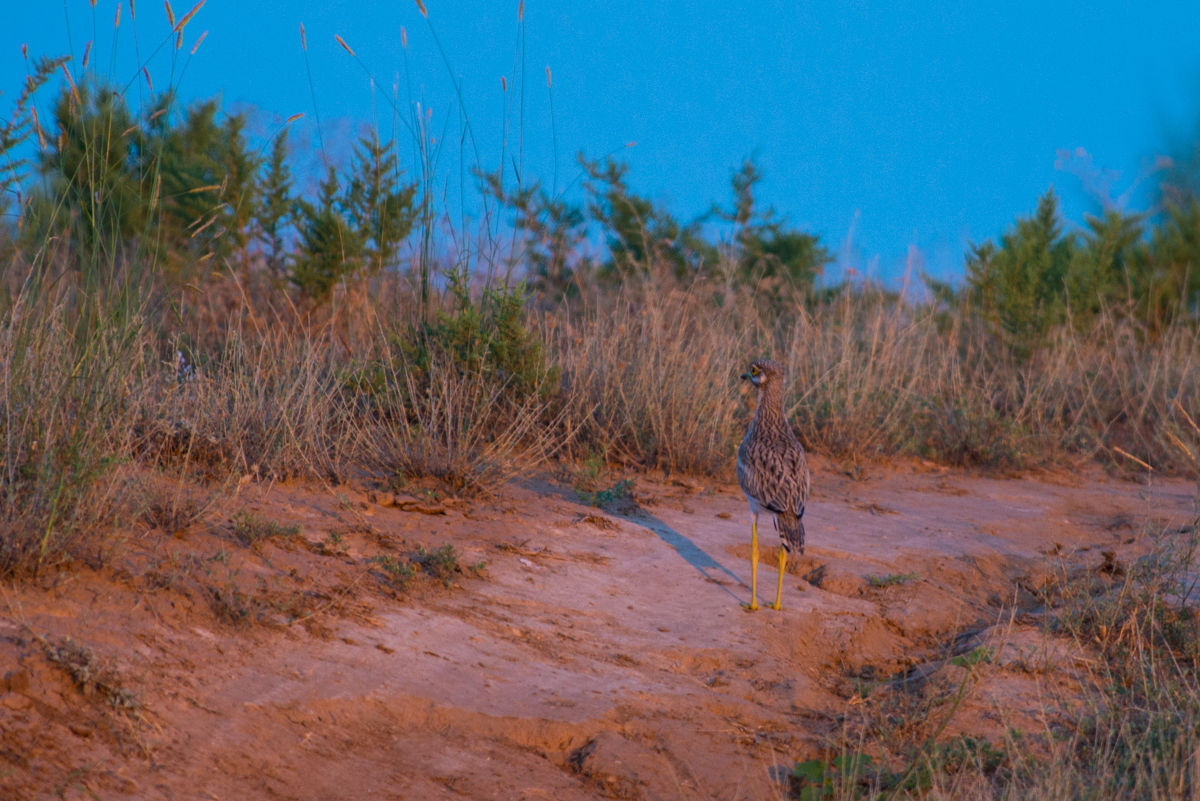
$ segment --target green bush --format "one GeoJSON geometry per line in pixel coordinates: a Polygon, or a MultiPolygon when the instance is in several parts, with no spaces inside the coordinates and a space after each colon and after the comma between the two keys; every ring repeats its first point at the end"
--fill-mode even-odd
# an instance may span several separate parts
{"type": "MultiPolygon", "coordinates": [[[[1086,332],[1107,312],[1138,321],[1150,334],[1158,334],[1178,318],[1196,320],[1200,315],[1200,202],[1193,198],[1183,203],[1168,203],[1162,221],[1146,235],[1147,217],[1109,209],[1101,216],[1085,215],[1086,229],[1079,233],[1063,231],[1057,198],[1051,189],[1040,200],[1034,215],[1020,219],[998,241],[972,246],[966,257],[967,274],[962,299],[988,322],[994,334],[1019,356],[1026,357],[1036,348],[1048,345],[1051,330],[1064,325],[1086,332]]],[[[954,302],[956,293],[946,285],[930,281],[931,290],[940,302],[954,302]]]]}
{"type": "Polygon", "coordinates": [[[557,386],[559,369],[547,365],[541,340],[527,324],[524,308],[526,297],[525,284],[483,290],[477,299],[473,298],[466,273],[456,271],[449,274],[447,291],[452,303],[450,310],[439,310],[433,322],[406,327],[394,340],[421,386],[428,385],[434,364],[440,369],[451,367],[462,373],[484,376],[488,382],[503,387],[503,395],[519,402],[538,395],[549,395],[557,386]]]}

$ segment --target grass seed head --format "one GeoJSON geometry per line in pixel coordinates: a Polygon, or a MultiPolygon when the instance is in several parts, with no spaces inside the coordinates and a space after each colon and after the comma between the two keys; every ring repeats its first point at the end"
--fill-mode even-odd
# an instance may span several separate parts
{"type": "Polygon", "coordinates": [[[169,24],[173,30],[174,29],[175,23],[175,17],[169,0],[165,0],[165,6],[166,12],[168,16],[169,24]]]}
{"type": "Polygon", "coordinates": [[[194,55],[197,51],[201,44],[208,35],[208,31],[206,29],[197,40],[190,52],[191,55],[194,55]]]}
{"type": "Polygon", "coordinates": [[[80,97],[78,94],[74,80],[64,62],[61,66],[62,71],[66,78],[70,87],[72,97],[76,103],[80,103],[80,97]]]}
{"type": "Polygon", "coordinates": [[[38,136],[40,146],[42,150],[46,150],[46,143],[42,127],[41,128],[36,107],[31,107],[31,115],[34,126],[38,136]]]}
{"type": "Polygon", "coordinates": [[[340,35],[335,34],[335,38],[340,45],[351,55],[356,57],[356,55],[353,51],[340,35]]]}
{"type": "Polygon", "coordinates": [[[416,4],[419,10],[423,17],[428,18],[428,13],[423,0],[416,0],[416,4]]]}
{"type": "Polygon", "coordinates": [[[186,25],[205,4],[207,0],[200,0],[178,23],[174,28],[174,31],[181,32],[186,25]]]}

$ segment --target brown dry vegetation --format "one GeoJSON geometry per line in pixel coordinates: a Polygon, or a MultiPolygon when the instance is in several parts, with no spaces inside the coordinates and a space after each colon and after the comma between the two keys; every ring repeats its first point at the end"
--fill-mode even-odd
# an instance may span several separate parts
{"type": "MultiPolygon", "coordinates": [[[[0,358],[4,405],[4,498],[0,564],[5,576],[52,586],[75,570],[106,571],[115,558],[144,550],[146,536],[167,538],[135,581],[194,599],[231,627],[348,618],[365,614],[363,587],[408,605],[413,580],[426,589],[452,577],[431,542],[418,548],[372,545],[370,530],[353,523],[316,542],[296,541],[265,523],[229,542],[303,549],[357,565],[353,576],[249,578],[229,563],[227,543],[194,554],[169,546],[171,533],[184,530],[247,486],[321,486],[355,515],[345,483],[422,497],[503,501],[512,480],[551,465],[591,493],[643,472],[727,481],[731,458],[753,407],[735,377],[749,359],[768,354],[787,364],[792,419],[805,445],[853,477],[883,461],[911,458],[1001,475],[1028,469],[1078,469],[1095,460],[1120,477],[1154,472],[1192,474],[1199,437],[1195,331],[1182,323],[1152,336],[1128,321],[1105,317],[1086,335],[1066,328],[1026,359],[1007,352],[966,312],[850,289],[826,303],[759,304],[738,290],[663,280],[588,291],[576,302],[527,310],[523,327],[543,362],[523,392],[487,358],[464,362],[449,344],[433,342],[423,363],[404,342],[413,314],[402,286],[337,295],[331,308],[298,310],[284,294],[231,276],[175,296],[155,287],[136,303],[90,300],[67,274],[51,289],[19,288],[4,317],[0,358]],[[578,482],[582,459],[597,467],[578,482]]],[[[1076,680],[1074,712],[1046,732],[1012,730],[985,742],[952,732],[959,701],[985,675],[996,644],[951,637],[945,654],[961,660],[929,679],[893,664],[894,674],[850,674],[843,724],[809,753],[832,797],[1059,798],[1174,797],[1192,787],[1200,693],[1195,684],[1196,626],[1191,604],[1192,552],[1174,537],[1133,565],[1061,576],[1016,605],[1036,612],[1044,630],[1095,652],[1076,680]],[[860,690],[875,685],[865,705],[860,690]]],[[[867,592],[887,593],[909,580],[901,572],[878,575],[867,592]]],[[[810,799],[817,786],[799,777],[779,791],[810,799]]],[[[464,313],[447,299],[448,320],[464,313]]],[[[46,642],[59,655],[74,647],[46,642]]]]}
{"type": "Polygon", "coordinates": [[[1019,359],[994,342],[970,315],[850,290],[827,305],[759,309],[750,296],[664,281],[591,293],[586,301],[529,314],[532,348],[542,362],[531,389],[516,391],[516,377],[498,372],[490,356],[470,363],[434,342],[423,365],[404,351],[405,308],[349,299],[319,321],[299,314],[284,295],[259,286],[252,304],[233,277],[203,289],[114,309],[80,300],[79,289],[23,290],[5,313],[0,363],[3,379],[6,537],[0,559],[6,574],[35,571],[64,559],[102,559],[106,538],[93,536],[138,499],[127,478],[131,464],[215,482],[247,475],[332,480],[364,475],[397,484],[432,475],[456,493],[491,494],[517,473],[552,458],[600,455],[607,463],[704,475],[725,475],[753,405],[735,376],[749,360],[766,355],[786,363],[792,390],[790,416],[807,447],[851,466],[910,455],[949,465],[1003,470],[1076,464],[1094,458],[1115,468],[1187,474],[1200,434],[1196,333],[1181,323],[1152,338],[1131,322],[1107,319],[1085,334],[1066,329],[1028,359],[1019,359]]]}

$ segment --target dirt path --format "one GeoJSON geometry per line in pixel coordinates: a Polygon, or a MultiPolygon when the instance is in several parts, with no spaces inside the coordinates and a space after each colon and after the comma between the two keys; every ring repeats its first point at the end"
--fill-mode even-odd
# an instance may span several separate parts
{"type": "MultiPolygon", "coordinates": [[[[161,560],[182,548],[210,549],[192,564],[267,583],[318,572],[359,600],[317,629],[290,625],[235,628],[217,620],[202,600],[162,587],[148,591],[149,555],[102,575],[82,571],[50,588],[8,588],[0,632],[0,674],[10,673],[18,691],[0,695],[0,796],[16,798],[68,797],[197,799],[542,798],[756,799],[781,797],[792,762],[818,752],[867,680],[919,673],[954,651],[1003,635],[1009,643],[953,728],[987,735],[1003,725],[1042,726],[1050,691],[1070,683],[1071,644],[1048,647],[1036,619],[1038,590],[1058,565],[1127,564],[1150,546],[1144,531],[1175,531],[1191,521],[1194,485],[1170,481],[1145,486],[1088,475],[1005,481],[904,468],[855,482],[829,469],[819,471],[806,521],[810,548],[784,582],[784,611],[746,612],[749,548],[745,503],[734,487],[640,483],[642,508],[597,514],[549,483],[529,482],[497,509],[433,516],[380,507],[356,495],[349,500],[318,488],[252,488],[206,515],[203,532],[142,546],[161,560]],[[462,563],[487,562],[484,578],[461,578],[450,591],[427,580],[399,598],[365,592],[379,581],[363,564],[388,541],[434,546],[454,542],[462,563]],[[138,719],[114,714],[48,662],[35,635],[75,638],[115,665],[146,706],[138,719]],[[234,549],[221,526],[238,507],[302,528],[313,548],[234,549]],[[337,525],[347,526],[341,551],[319,554],[315,546],[337,525]],[[1031,673],[1027,656],[1038,647],[1062,663],[1059,681],[1053,664],[1031,673]]],[[[759,597],[773,599],[775,533],[766,525],[759,597]]]]}

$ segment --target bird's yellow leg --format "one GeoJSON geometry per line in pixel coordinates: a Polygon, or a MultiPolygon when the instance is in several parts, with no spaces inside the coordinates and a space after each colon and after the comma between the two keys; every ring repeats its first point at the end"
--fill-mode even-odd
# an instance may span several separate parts
{"type": "Polygon", "coordinates": [[[759,609],[756,590],[757,582],[757,568],[759,556],[757,537],[757,515],[752,515],[752,534],[751,557],[751,600],[749,604],[745,606],[748,611],[756,611],[759,609]]]}
{"type": "Polygon", "coordinates": [[[787,553],[781,544],[779,549],[778,566],[779,569],[776,600],[773,608],[777,611],[781,610],[782,606],[781,602],[782,596],[782,590],[784,575],[786,567],[787,553]]]}

